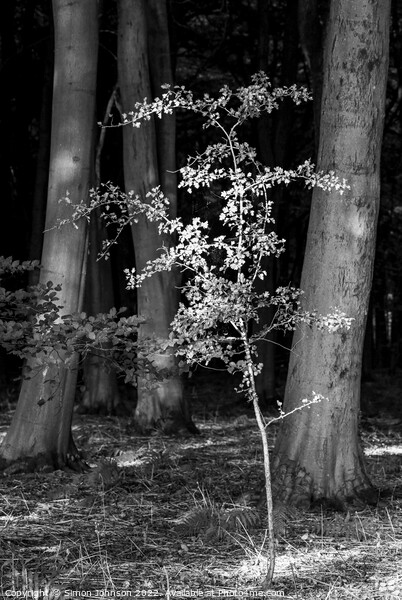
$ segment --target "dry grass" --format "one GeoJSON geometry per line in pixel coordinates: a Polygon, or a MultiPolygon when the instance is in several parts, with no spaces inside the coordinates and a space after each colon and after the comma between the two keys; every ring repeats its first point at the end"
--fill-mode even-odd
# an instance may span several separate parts
{"type": "MultiPolygon", "coordinates": [[[[90,474],[74,475],[61,472],[7,476],[2,478],[0,490],[0,587],[3,597],[39,593],[41,598],[102,597],[164,598],[183,597],[257,597],[266,566],[264,556],[264,523],[247,505],[246,492],[259,489],[262,476],[259,436],[251,416],[222,417],[199,410],[197,419],[202,435],[185,439],[131,436],[124,419],[77,416],[74,425],[75,439],[94,469],[90,474]]],[[[402,507],[401,478],[402,437],[386,424],[384,429],[369,421],[363,437],[370,474],[377,486],[394,486],[396,492],[378,507],[347,515],[317,512],[295,513],[278,532],[276,570],[271,596],[313,600],[402,598],[402,507]]]]}

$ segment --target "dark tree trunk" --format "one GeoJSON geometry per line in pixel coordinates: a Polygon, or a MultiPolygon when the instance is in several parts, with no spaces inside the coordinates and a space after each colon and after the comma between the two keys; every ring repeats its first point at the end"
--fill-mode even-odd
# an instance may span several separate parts
{"type": "MultiPolygon", "coordinates": [[[[89,224],[89,242],[88,263],[84,304],[86,311],[90,314],[95,315],[108,312],[115,304],[111,259],[99,258],[102,247],[102,243],[107,237],[99,213],[95,212],[89,224]]],[[[107,364],[106,357],[109,349],[105,348],[104,352],[91,353],[85,358],[83,374],[84,389],[80,404],[81,410],[85,412],[111,414],[117,410],[120,402],[116,374],[112,367],[107,364]]],[[[107,129],[101,127],[96,149],[94,175],[94,187],[98,188],[101,183],[101,158],[107,129]]],[[[115,100],[116,90],[113,90],[105,111],[104,124],[108,124],[115,100]]]]}

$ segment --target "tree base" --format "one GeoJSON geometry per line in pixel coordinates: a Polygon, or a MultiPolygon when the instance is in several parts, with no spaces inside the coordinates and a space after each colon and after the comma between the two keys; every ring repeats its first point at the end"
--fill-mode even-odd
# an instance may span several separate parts
{"type": "Polygon", "coordinates": [[[88,464],[81,458],[68,455],[64,461],[51,455],[42,454],[35,457],[29,457],[12,460],[0,459],[0,471],[2,471],[4,475],[11,475],[19,473],[25,473],[40,472],[44,473],[48,472],[52,472],[56,470],[71,471],[81,473],[88,471],[90,469],[88,464]]]}
{"type": "Polygon", "coordinates": [[[116,414],[120,403],[119,392],[116,379],[116,375],[114,371],[108,370],[107,366],[101,357],[90,355],[86,360],[84,367],[84,377],[85,387],[82,394],[79,409],[80,412],[90,414],[109,415],[116,414]]]}
{"type": "Polygon", "coordinates": [[[167,435],[179,435],[198,434],[199,431],[193,422],[191,416],[189,400],[183,395],[182,382],[179,377],[174,377],[163,381],[156,387],[150,389],[144,382],[139,382],[138,388],[138,400],[135,412],[134,421],[133,425],[136,431],[145,435],[151,433],[155,430],[167,435]]]}
{"type": "Polygon", "coordinates": [[[180,412],[176,411],[165,411],[164,414],[156,418],[141,418],[141,415],[136,414],[136,418],[132,422],[133,429],[138,433],[142,435],[146,435],[155,431],[167,435],[187,435],[191,434],[196,435],[201,433],[191,419],[186,420],[180,412]]]}
{"type": "MultiPolygon", "coordinates": [[[[272,492],[275,498],[285,504],[304,509],[308,509],[317,506],[339,511],[360,510],[367,505],[377,505],[379,498],[379,492],[371,483],[363,471],[357,472],[354,480],[331,481],[330,486],[327,476],[323,482],[294,461],[288,461],[279,465],[274,472],[272,492]]],[[[261,494],[261,504],[265,495],[261,494]]]]}
{"type": "Polygon", "coordinates": [[[1,448],[0,451],[0,470],[5,475],[10,475],[18,473],[41,472],[51,472],[56,470],[71,471],[81,473],[90,470],[89,466],[85,461],[75,445],[74,441],[71,438],[68,451],[65,455],[55,452],[41,452],[34,456],[29,456],[1,457],[1,448]]]}

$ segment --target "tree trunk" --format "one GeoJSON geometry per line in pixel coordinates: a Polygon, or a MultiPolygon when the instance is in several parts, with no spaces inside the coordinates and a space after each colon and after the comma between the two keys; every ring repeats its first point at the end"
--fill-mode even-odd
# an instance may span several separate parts
{"type": "MultiPolygon", "coordinates": [[[[111,261],[103,259],[97,260],[98,255],[102,246],[102,242],[105,238],[100,217],[96,212],[89,225],[89,246],[87,272],[87,279],[85,289],[85,309],[89,314],[96,315],[100,313],[106,313],[115,305],[111,267],[111,261]]],[[[85,359],[83,372],[84,384],[85,389],[80,404],[81,409],[85,412],[101,414],[113,414],[119,405],[119,395],[116,374],[110,365],[106,365],[105,357],[99,352],[89,354],[85,359]]]]}
{"type": "Polygon", "coordinates": [[[343,194],[314,189],[301,289],[305,290],[303,307],[326,315],[336,306],[354,319],[350,330],[334,333],[301,327],[295,334],[289,368],[284,407],[285,412],[291,411],[315,391],[329,399],[287,417],[282,424],[275,448],[274,461],[275,493],[287,501],[306,505],[312,500],[326,499],[342,506],[359,497],[369,501],[372,488],[365,471],[363,457],[359,444],[358,431],[362,353],[374,258],[376,227],[380,195],[379,171],[387,75],[390,2],[374,3],[368,0],[357,3],[336,0],[332,3],[324,56],[324,80],[321,117],[318,169],[333,170],[341,177],[345,177],[351,189],[343,194]]]}
{"type": "MultiPolygon", "coordinates": [[[[151,26],[156,38],[149,38],[145,4],[143,0],[118,0],[118,56],[119,82],[123,111],[128,113],[136,102],[152,96],[151,83],[156,87],[158,77],[165,76],[171,78],[169,62],[170,58],[166,24],[163,20],[151,26]],[[148,56],[148,49],[151,44],[154,57],[151,62],[148,56]],[[150,61],[154,73],[150,74],[150,61]]],[[[142,124],[139,129],[125,126],[123,132],[124,174],[126,191],[133,190],[144,199],[147,192],[160,183],[171,202],[171,215],[176,213],[176,192],[172,177],[165,173],[167,168],[174,168],[175,152],[172,120],[160,125],[156,131],[154,120],[142,124]],[[158,140],[161,145],[157,149],[158,140]]],[[[136,427],[143,432],[157,427],[167,433],[186,429],[195,431],[184,399],[181,379],[177,374],[173,374],[157,383],[152,376],[138,377],[138,401],[135,415],[136,427]]],[[[178,306],[177,275],[173,272],[164,272],[147,278],[137,293],[138,313],[147,320],[140,330],[140,337],[167,338],[170,326],[178,306]]],[[[172,239],[162,239],[155,225],[141,217],[132,229],[136,269],[140,272],[148,261],[156,257],[162,244],[171,245],[172,239]]],[[[156,369],[176,369],[176,361],[172,352],[154,353],[152,358],[156,369]]],[[[162,11],[160,3],[152,2],[147,5],[153,19],[166,19],[166,8],[162,11]]]]}
{"type": "MultiPolygon", "coordinates": [[[[58,219],[68,218],[70,213],[68,206],[58,201],[68,193],[72,202],[77,203],[87,196],[92,171],[93,153],[93,130],[95,119],[95,101],[98,37],[97,10],[97,0],[53,0],[55,39],[55,55],[50,167],[46,219],[46,230],[42,253],[40,283],[51,281],[56,285],[61,284],[60,300],[63,307],[61,314],[67,314],[81,310],[83,294],[87,245],[85,224],[81,221],[77,229],[68,225],[60,229],[51,229],[58,219]]],[[[59,468],[69,465],[75,467],[79,466],[77,452],[71,437],[71,424],[76,385],[77,370],[76,359],[74,368],[66,368],[62,363],[44,368],[32,378],[23,381],[17,407],[9,430],[1,447],[0,456],[8,462],[27,459],[33,465],[48,465],[59,468]]]]}
{"type": "MultiPolygon", "coordinates": [[[[108,312],[115,304],[112,270],[111,260],[102,259],[98,260],[98,255],[102,248],[102,243],[107,237],[99,211],[95,211],[89,225],[89,246],[87,272],[84,303],[85,309],[89,314],[95,315],[108,312]]],[[[83,372],[84,390],[79,407],[84,412],[103,414],[112,414],[117,410],[120,402],[116,373],[110,365],[106,365],[105,356],[109,350],[103,352],[91,353],[85,359],[83,372]]],[[[107,129],[101,128],[99,138],[96,149],[94,187],[98,188],[101,183],[101,158],[107,129]]],[[[103,123],[108,123],[115,99],[115,91],[114,89],[107,105],[103,123]]]]}

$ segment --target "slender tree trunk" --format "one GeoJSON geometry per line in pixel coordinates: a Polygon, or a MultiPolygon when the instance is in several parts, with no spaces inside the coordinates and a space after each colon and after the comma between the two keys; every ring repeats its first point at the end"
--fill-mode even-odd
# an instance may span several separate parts
{"type": "MultiPolygon", "coordinates": [[[[165,66],[165,62],[169,65],[170,57],[165,20],[166,10],[159,1],[146,3],[142,0],[118,0],[118,60],[120,93],[124,112],[128,112],[136,102],[152,96],[151,82],[155,88],[159,77],[166,76],[171,81],[170,67],[165,66]],[[156,38],[148,37],[147,6],[151,18],[159,21],[151,27],[156,38]],[[151,44],[154,56],[151,62],[147,50],[151,44]],[[150,76],[150,65],[154,70],[150,76]]],[[[171,120],[155,129],[154,119],[136,129],[126,126],[123,131],[125,191],[133,190],[144,199],[148,191],[160,183],[171,202],[172,216],[176,210],[176,193],[173,177],[166,173],[166,169],[174,167],[175,156],[174,131],[171,120]]],[[[157,384],[151,376],[138,378],[138,401],[135,416],[136,425],[142,432],[157,427],[167,433],[185,429],[194,430],[187,405],[183,398],[182,382],[178,374],[173,374],[157,384]]],[[[147,279],[137,293],[138,313],[147,319],[139,334],[143,339],[148,337],[167,338],[170,326],[178,306],[177,278],[175,273],[159,273],[147,279]]],[[[171,245],[172,239],[162,239],[155,225],[141,217],[132,230],[134,246],[136,269],[141,270],[148,261],[156,257],[162,244],[171,245]]],[[[152,359],[157,370],[176,368],[176,361],[172,352],[154,353],[152,359]]]]}
{"type": "Polygon", "coordinates": [[[289,412],[315,391],[329,399],[286,418],[282,425],[275,448],[274,473],[276,494],[286,500],[300,504],[309,503],[311,499],[326,499],[342,505],[360,496],[369,501],[372,488],[366,473],[358,438],[358,427],[362,354],[374,258],[376,229],[380,194],[379,172],[387,74],[390,16],[390,1],[375,3],[369,0],[352,3],[342,0],[334,0],[332,4],[324,55],[324,81],[322,102],[318,167],[325,171],[334,170],[339,176],[347,179],[351,189],[343,194],[314,189],[301,288],[305,290],[304,308],[326,314],[337,306],[353,319],[351,330],[334,333],[301,327],[295,334],[287,381],[284,409],[289,412]]]}
{"type": "MultiPolygon", "coordinates": [[[[61,229],[51,229],[59,218],[69,218],[68,206],[58,201],[69,192],[71,202],[78,202],[87,196],[92,169],[98,36],[97,9],[97,0],[53,0],[55,39],[55,56],[50,166],[46,221],[46,230],[42,254],[40,280],[43,284],[51,280],[55,285],[61,284],[60,300],[63,307],[62,314],[80,311],[82,304],[87,245],[85,224],[81,222],[77,229],[67,225],[61,229]]],[[[30,459],[34,465],[49,465],[61,468],[66,465],[78,466],[76,449],[71,438],[71,423],[76,384],[77,370],[64,367],[63,363],[40,370],[35,377],[23,381],[16,410],[9,430],[1,447],[0,456],[7,461],[30,459]]]]}
{"type": "MultiPolygon", "coordinates": [[[[168,22],[166,0],[146,0],[147,16],[149,61],[150,71],[150,80],[153,97],[161,95],[161,85],[165,83],[173,84],[173,76],[171,64],[168,22]]],[[[160,183],[165,194],[169,198],[172,217],[177,212],[177,186],[176,165],[176,120],[174,115],[165,115],[163,119],[157,119],[155,123],[157,146],[158,168],[160,183]]]]}
{"type": "MultiPolygon", "coordinates": [[[[115,304],[110,260],[96,260],[101,247],[102,241],[105,237],[99,216],[95,214],[89,225],[89,244],[87,274],[84,305],[87,313],[94,315],[101,313],[107,313],[115,304]]],[[[119,393],[115,371],[106,363],[105,356],[99,351],[95,353],[90,353],[85,359],[83,372],[84,384],[84,391],[80,403],[80,408],[85,412],[101,414],[112,414],[119,406],[119,393]]],[[[107,355],[107,348],[104,354],[107,355]]]]}
{"type": "MultiPolygon", "coordinates": [[[[89,314],[95,315],[108,312],[115,304],[111,261],[103,259],[98,260],[98,255],[102,248],[102,242],[107,238],[100,215],[97,210],[89,223],[89,242],[88,261],[84,303],[85,309],[89,314]]],[[[85,359],[83,372],[84,386],[84,391],[79,407],[85,412],[111,414],[117,410],[120,400],[116,374],[112,368],[106,364],[105,357],[99,352],[89,354],[85,359]]],[[[94,186],[98,188],[101,183],[101,158],[107,129],[101,127],[99,138],[96,149],[94,186]]],[[[115,100],[115,90],[114,90],[107,105],[103,122],[107,125],[115,100]]],[[[107,355],[107,348],[103,353],[107,355]]]]}

